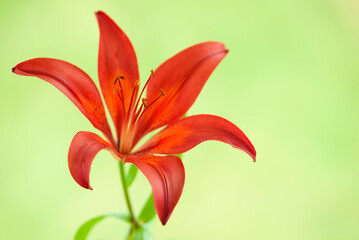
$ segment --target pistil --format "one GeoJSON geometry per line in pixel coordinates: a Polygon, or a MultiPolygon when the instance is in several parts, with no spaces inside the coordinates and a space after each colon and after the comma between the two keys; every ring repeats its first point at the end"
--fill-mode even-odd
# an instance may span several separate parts
{"type": "Polygon", "coordinates": [[[165,96],[163,89],[159,88],[160,94],[159,96],[149,103],[146,103],[149,101],[145,98],[141,98],[144,92],[147,87],[149,82],[155,75],[152,69],[149,77],[141,91],[140,95],[136,98],[140,84],[139,80],[136,81],[133,87],[129,104],[126,110],[126,101],[121,81],[126,79],[122,76],[117,76],[114,82],[115,87],[118,82],[118,87],[114,89],[114,93],[117,93],[122,105],[123,109],[123,114],[121,126],[121,131],[120,136],[118,142],[118,151],[123,154],[129,154],[133,147],[133,142],[136,129],[135,125],[144,113],[150,107],[160,99],[160,98],[165,96]],[[141,105],[139,106],[140,101],[141,101],[141,105]],[[136,102],[134,100],[136,99],[136,102]]]}

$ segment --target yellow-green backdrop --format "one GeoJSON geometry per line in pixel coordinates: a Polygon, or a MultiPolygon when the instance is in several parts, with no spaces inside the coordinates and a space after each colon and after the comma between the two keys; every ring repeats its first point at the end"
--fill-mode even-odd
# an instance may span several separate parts
{"type": "MultiPolygon", "coordinates": [[[[101,152],[94,161],[91,177],[93,191],[84,190],[73,181],[67,167],[67,151],[72,138],[78,130],[95,130],[73,104],[51,85],[37,79],[11,74],[11,68],[21,61],[36,57],[50,57],[66,60],[82,68],[97,82],[98,29],[94,14],[99,9],[109,14],[129,36],[136,50],[142,79],[146,79],[150,70],[177,52],[193,44],[209,40],[216,40],[225,43],[230,52],[213,74],[189,114],[209,113],[225,117],[240,127],[250,138],[258,153],[257,163],[252,163],[247,155],[220,142],[206,142],[185,154],[186,181],[183,194],[167,226],[163,227],[156,218],[152,228],[153,239],[214,239],[282,240],[359,239],[359,160],[359,130],[357,125],[359,116],[359,3],[348,0],[224,0],[220,1],[198,0],[166,1],[82,0],[31,0],[0,1],[0,110],[0,239],[13,239],[58,240],[71,239],[79,225],[86,220],[103,213],[126,211],[116,163],[108,152],[101,152]]],[[[110,218],[97,226],[88,239],[121,239],[128,231],[126,224],[110,218]]],[[[131,191],[137,213],[150,191],[149,183],[140,175],[131,191]]]]}

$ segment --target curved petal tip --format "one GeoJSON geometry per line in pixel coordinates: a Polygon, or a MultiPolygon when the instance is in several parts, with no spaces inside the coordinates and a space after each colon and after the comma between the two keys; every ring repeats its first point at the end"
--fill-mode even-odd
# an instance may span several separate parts
{"type": "Polygon", "coordinates": [[[126,162],[129,162],[135,164],[148,180],[151,186],[153,194],[155,209],[162,224],[165,226],[178,202],[183,190],[185,178],[184,166],[183,165],[181,159],[175,156],[165,156],[143,155],[131,155],[126,158],[126,162]]]}
{"type": "Polygon", "coordinates": [[[95,15],[98,15],[96,16],[100,15],[104,15],[106,14],[102,11],[100,10],[96,12],[95,11],[95,15]]]}
{"type": "Polygon", "coordinates": [[[253,162],[255,163],[256,161],[256,151],[253,145],[250,143],[250,149],[241,149],[251,157],[253,162]]]}
{"type": "Polygon", "coordinates": [[[104,149],[113,150],[112,145],[104,140],[96,134],[89,132],[78,132],[72,140],[68,154],[68,164],[70,172],[74,180],[82,187],[88,189],[93,190],[90,184],[89,177],[92,163],[95,157],[100,150],[104,149]]]}
{"type": "Polygon", "coordinates": [[[235,125],[226,119],[212,115],[196,115],[183,118],[173,124],[168,126],[145,143],[138,151],[140,153],[165,154],[180,154],[189,150],[201,143],[208,140],[217,140],[229,144],[234,148],[242,150],[250,156],[255,163],[256,159],[256,150],[245,134],[235,125]]]}
{"type": "Polygon", "coordinates": [[[94,188],[90,185],[88,184],[82,185],[84,184],[79,184],[80,186],[84,188],[92,191],[93,189],[94,188]]]}

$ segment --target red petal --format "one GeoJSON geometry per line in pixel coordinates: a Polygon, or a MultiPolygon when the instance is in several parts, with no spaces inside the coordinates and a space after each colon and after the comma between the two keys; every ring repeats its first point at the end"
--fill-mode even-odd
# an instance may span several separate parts
{"type": "Polygon", "coordinates": [[[97,153],[101,150],[105,148],[115,151],[112,146],[96,134],[89,132],[78,132],[74,137],[71,143],[68,155],[68,163],[70,172],[75,181],[81,186],[88,189],[92,189],[89,182],[89,176],[92,162],[97,153]]]}
{"type": "Polygon", "coordinates": [[[79,68],[67,62],[61,60],[46,58],[35,58],[21,63],[13,68],[13,72],[20,75],[29,76],[35,76],[48,82],[54,86],[67,96],[91,122],[95,128],[101,130],[112,142],[112,134],[106,118],[104,107],[99,93],[95,85],[89,76],[79,68]]]}
{"type": "Polygon", "coordinates": [[[96,13],[100,31],[100,41],[98,61],[98,72],[101,89],[117,130],[118,136],[119,136],[124,108],[117,94],[114,93],[114,90],[119,87],[119,83],[114,84],[116,78],[121,76],[125,79],[118,79],[121,81],[122,91],[124,95],[125,109],[128,109],[131,99],[133,88],[136,82],[139,78],[136,56],[132,45],[125,33],[117,26],[115,22],[104,13],[100,11],[96,13]]]}
{"type": "Polygon", "coordinates": [[[153,193],[155,208],[158,216],[163,225],[165,225],[172,213],[181,195],[184,186],[185,174],[183,165],[181,159],[175,156],[161,156],[145,155],[133,156],[127,156],[126,161],[135,164],[146,177],[150,183],[153,193]]]}
{"type": "Polygon", "coordinates": [[[147,92],[148,105],[162,93],[158,90],[161,88],[164,92],[164,96],[160,98],[157,102],[147,109],[139,121],[139,127],[138,134],[143,135],[152,130],[170,123],[182,117],[193,104],[207,80],[220,61],[225,57],[228,52],[223,44],[219,42],[205,42],[191,47],[182,51],[162,64],[154,73],[154,77],[149,81],[147,92]]]}
{"type": "Polygon", "coordinates": [[[252,144],[246,136],[237,126],[225,119],[217,116],[209,115],[196,115],[194,116],[186,117],[167,127],[152,138],[139,149],[138,152],[164,154],[179,154],[187,151],[204,141],[209,140],[215,140],[230,144],[233,147],[242,150],[251,156],[255,162],[256,152],[252,144]]]}

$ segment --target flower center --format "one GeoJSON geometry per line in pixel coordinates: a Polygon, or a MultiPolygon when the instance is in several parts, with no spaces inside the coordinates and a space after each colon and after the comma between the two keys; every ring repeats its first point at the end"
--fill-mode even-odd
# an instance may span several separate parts
{"type": "Polygon", "coordinates": [[[123,154],[129,154],[134,146],[134,141],[136,130],[136,124],[146,111],[157,102],[160,98],[165,96],[164,91],[160,88],[158,89],[159,95],[155,99],[150,102],[145,98],[141,98],[144,91],[147,87],[149,82],[154,76],[153,70],[151,70],[151,73],[142,90],[139,96],[137,98],[140,82],[141,81],[137,80],[132,88],[131,97],[129,98],[127,91],[123,87],[125,84],[126,79],[122,76],[117,77],[114,82],[115,89],[114,90],[114,94],[117,94],[118,98],[120,99],[123,111],[122,119],[122,123],[120,123],[121,129],[121,133],[118,140],[118,151],[123,154]]]}

